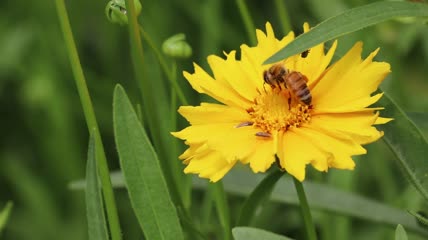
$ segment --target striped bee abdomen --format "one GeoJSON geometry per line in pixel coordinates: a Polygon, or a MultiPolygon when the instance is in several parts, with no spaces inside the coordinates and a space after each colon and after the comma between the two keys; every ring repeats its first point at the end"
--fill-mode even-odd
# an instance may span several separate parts
{"type": "Polygon", "coordinates": [[[311,103],[312,97],[309,89],[306,83],[308,81],[307,77],[302,74],[298,72],[293,71],[286,75],[285,79],[286,87],[290,90],[291,94],[301,102],[305,104],[306,105],[310,105],[311,103]]]}

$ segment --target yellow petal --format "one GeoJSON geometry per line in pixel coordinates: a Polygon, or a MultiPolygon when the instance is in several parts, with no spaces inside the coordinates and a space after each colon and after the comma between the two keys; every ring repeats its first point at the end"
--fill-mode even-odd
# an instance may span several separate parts
{"type": "Polygon", "coordinates": [[[374,92],[382,81],[390,71],[390,65],[383,62],[374,62],[372,61],[378,50],[372,52],[363,62],[361,58],[362,44],[359,42],[341,59],[327,70],[326,73],[315,87],[311,91],[315,107],[324,108],[330,107],[332,108],[337,107],[358,101],[361,98],[367,98],[374,92]]]}
{"type": "Polygon", "coordinates": [[[207,178],[211,180],[209,181],[215,182],[219,180],[235,165],[236,161],[232,162],[227,162],[220,152],[210,151],[206,154],[201,154],[201,156],[197,155],[192,158],[187,166],[184,170],[185,173],[191,173],[198,174],[202,178],[207,178]]]}
{"type": "MultiPolygon", "coordinates": [[[[305,58],[301,58],[301,54],[296,55],[294,68],[290,69],[292,70],[300,72],[305,75],[308,79],[308,85],[311,90],[313,88],[313,84],[322,74],[330,63],[336,49],[337,45],[337,41],[334,42],[326,55],[324,52],[324,44],[320,44],[312,48],[308,49],[309,52],[305,58]]],[[[309,26],[306,22],[303,27],[304,27],[304,32],[310,31],[309,26]]],[[[290,65],[286,67],[291,67],[290,65]]]]}
{"type": "Polygon", "coordinates": [[[381,124],[385,124],[395,119],[391,118],[386,118],[380,117],[378,118],[377,118],[375,123],[373,124],[377,125],[381,124]]]}
{"type": "MultiPolygon", "coordinates": [[[[198,144],[193,144],[189,145],[189,148],[185,150],[185,152],[179,156],[179,159],[183,160],[183,163],[188,164],[191,159],[195,156],[202,153],[202,152],[206,152],[208,149],[206,144],[204,143],[200,143],[198,144]]],[[[200,154],[199,156],[201,156],[200,154]]]]}
{"type": "Polygon", "coordinates": [[[251,146],[252,152],[245,157],[242,161],[244,164],[249,163],[251,168],[253,172],[257,173],[258,172],[265,172],[272,164],[275,160],[276,146],[275,140],[277,135],[273,135],[271,139],[265,139],[262,137],[256,137],[254,140],[254,146],[251,146]]]}
{"type": "MultiPolygon", "coordinates": [[[[264,146],[267,145],[271,146],[271,152],[274,152],[273,146],[273,142],[272,138],[257,137],[255,134],[261,130],[251,127],[253,126],[244,127],[236,128],[231,129],[223,135],[214,139],[213,137],[207,141],[207,145],[212,149],[221,152],[228,162],[238,160],[242,160],[246,158],[251,158],[251,154],[255,151],[259,151],[263,152],[264,146]]],[[[267,161],[264,159],[259,159],[260,162],[267,161]]]]}
{"type": "Polygon", "coordinates": [[[294,130],[297,134],[304,136],[308,139],[315,145],[325,152],[332,156],[328,158],[329,162],[328,163],[330,167],[334,167],[338,166],[343,169],[354,169],[355,164],[350,157],[354,155],[366,154],[366,150],[358,144],[352,139],[344,135],[337,132],[328,132],[323,130],[317,129],[317,130],[307,127],[303,128],[299,128],[294,130]]]}
{"type": "Polygon", "coordinates": [[[190,124],[195,125],[215,123],[235,123],[235,124],[249,120],[249,116],[247,112],[241,108],[230,107],[225,105],[208,103],[202,103],[201,106],[195,106],[197,107],[189,106],[183,106],[179,108],[178,112],[189,121],[190,124]]]}
{"type": "Polygon", "coordinates": [[[382,133],[372,126],[375,122],[379,115],[372,112],[357,112],[355,113],[345,113],[323,114],[319,114],[312,116],[311,122],[310,124],[315,128],[322,129],[325,131],[337,131],[343,134],[347,135],[359,144],[364,144],[372,142],[378,140],[382,135],[382,133]]]}
{"type": "Polygon", "coordinates": [[[266,34],[259,30],[256,31],[258,42],[257,47],[250,47],[245,44],[241,45],[241,69],[245,75],[246,78],[243,81],[248,84],[254,86],[256,90],[263,91],[263,72],[272,65],[262,65],[263,62],[269,57],[285,46],[294,39],[294,34],[295,33],[291,32],[286,36],[280,40],[276,39],[271,26],[270,23],[266,23],[266,34]]]}
{"type": "Polygon", "coordinates": [[[327,164],[326,160],[327,154],[321,151],[304,136],[294,131],[288,131],[279,135],[278,144],[278,150],[277,154],[280,161],[280,165],[290,174],[300,181],[303,181],[305,177],[305,171],[306,165],[312,162],[316,162],[317,167],[322,169],[327,168],[327,164]],[[325,167],[321,167],[321,165],[325,165],[325,167]]]}
{"type": "Polygon", "coordinates": [[[296,66],[296,70],[304,74],[308,79],[308,85],[311,90],[314,84],[321,76],[327,67],[330,63],[332,58],[334,55],[337,45],[337,40],[333,44],[327,53],[328,54],[324,54],[324,44],[317,45],[309,50],[309,55],[305,58],[301,58],[298,65],[296,66]]]}
{"type": "MultiPolygon", "coordinates": [[[[345,103],[341,104],[335,103],[337,104],[332,104],[331,101],[325,101],[316,99],[312,102],[314,106],[314,112],[318,112],[316,113],[322,112],[326,113],[328,112],[332,113],[349,112],[359,111],[364,109],[369,106],[377,102],[383,95],[383,93],[380,93],[373,96],[369,96],[358,98],[350,102],[345,103]]],[[[342,100],[340,99],[335,99],[340,102],[342,100]]]]}
{"type": "Polygon", "coordinates": [[[239,95],[245,98],[249,101],[253,101],[253,100],[257,93],[256,88],[252,83],[252,81],[248,81],[244,69],[243,70],[241,62],[236,60],[236,51],[232,51],[230,54],[226,55],[228,59],[223,59],[214,55],[208,56],[208,62],[213,72],[214,78],[218,81],[222,82],[226,85],[228,85],[239,95]]]}
{"type": "Polygon", "coordinates": [[[340,156],[342,157],[338,157],[329,159],[328,163],[330,168],[334,168],[348,170],[353,170],[355,167],[355,163],[351,157],[349,156],[340,156]]]}
{"type": "Polygon", "coordinates": [[[214,123],[212,124],[198,125],[190,126],[178,132],[172,132],[171,134],[176,137],[186,141],[190,144],[205,142],[214,141],[219,138],[222,138],[230,132],[230,130],[235,128],[236,124],[226,123],[220,123],[218,124],[214,123]]]}
{"type": "Polygon", "coordinates": [[[179,132],[173,132],[172,135],[178,138],[185,140],[190,145],[205,143],[209,149],[220,152],[226,160],[224,161],[232,162],[237,160],[241,160],[245,158],[256,149],[257,149],[261,141],[272,141],[271,137],[266,139],[255,135],[261,130],[251,127],[253,126],[240,127],[236,128],[237,124],[224,123],[226,124],[217,124],[195,125],[186,128],[179,132]]]}
{"type": "Polygon", "coordinates": [[[238,93],[229,85],[224,83],[225,82],[215,80],[210,76],[201,68],[196,64],[194,64],[195,72],[192,74],[185,72],[183,74],[184,76],[189,82],[194,89],[200,93],[204,93],[212,97],[220,102],[224,103],[228,105],[237,107],[248,108],[252,103],[246,99],[238,93]]]}

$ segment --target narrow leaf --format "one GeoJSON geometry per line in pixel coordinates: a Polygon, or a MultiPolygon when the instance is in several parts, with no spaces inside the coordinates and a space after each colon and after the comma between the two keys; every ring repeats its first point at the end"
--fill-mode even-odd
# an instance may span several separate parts
{"type": "Polygon", "coordinates": [[[263,202],[267,200],[275,186],[276,182],[283,176],[283,172],[276,170],[271,173],[264,178],[251,193],[245,201],[243,205],[238,219],[237,226],[247,226],[250,224],[253,217],[258,207],[263,204],[263,202]]]}
{"type": "Polygon", "coordinates": [[[405,230],[401,224],[398,224],[396,228],[395,235],[395,240],[408,240],[408,238],[405,230]]]}
{"type": "Polygon", "coordinates": [[[427,227],[428,227],[428,219],[425,214],[421,211],[416,212],[412,211],[409,210],[408,212],[416,218],[419,224],[420,223],[422,226],[427,227]]]}
{"type": "Polygon", "coordinates": [[[406,112],[406,114],[415,124],[424,134],[425,132],[425,136],[428,136],[428,112],[406,112]]]}
{"type": "Polygon", "coordinates": [[[260,229],[248,227],[234,227],[232,231],[233,236],[235,240],[292,240],[291,238],[287,238],[287,237],[270,232],[260,229]]]}
{"type": "Polygon", "coordinates": [[[13,203],[10,201],[9,200],[4,208],[0,213],[0,236],[8,220],[13,207],[13,203]]]}
{"type": "MultiPolygon", "coordinates": [[[[409,231],[420,234],[424,236],[428,236],[428,231],[417,224],[414,218],[405,211],[352,193],[333,188],[324,184],[320,184],[305,180],[304,185],[307,196],[311,209],[315,209],[324,210],[346,216],[350,216],[369,221],[385,224],[395,228],[397,224],[401,224],[409,231]]],[[[232,169],[230,173],[223,178],[223,182],[225,189],[229,194],[242,196],[247,197],[251,192],[263,179],[263,175],[244,171],[236,169],[232,169]]],[[[283,176],[277,183],[271,195],[270,200],[275,202],[295,205],[299,205],[299,201],[291,178],[287,176],[283,176]]],[[[207,182],[195,176],[194,181],[195,188],[204,189],[207,182]]]]}
{"type": "Polygon", "coordinates": [[[428,201],[428,161],[425,160],[428,155],[428,143],[426,139],[418,128],[398,106],[394,102],[386,93],[377,104],[386,108],[382,112],[382,116],[395,119],[387,124],[379,125],[379,129],[384,130],[384,135],[383,139],[385,142],[395,155],[402,170],[407,178],[423,197],[428,201]]]}
{"type": "Polygon", "coordinates": [[[288,57],[302,52],[314,46],[341,36],[390,19],[401,17],[413,17],[428,16],[428,4],[418,3],[391,1],[382,1],[350,9],[340,14],[330,18],[322,22],[318,25],[312,28],[309,32],[299,35],[295,40],[266,60],[265,64],[277,62],[288,57]]]}
{"type": "MultiPolygon", "coordinates": [[[[311,208],[316,209],[329,211],[340,215],[353,217],[369,221],[388,225],[395,228],[397,224],[401,223],[408,231],[420,234],[424,236],[428,236],[428,231],[419,225],[412,216],[405,211],[355,194],[337,189],[326,185],[312,182],[309,180],[305,180],[304,184],[311,208]]],[[[256,175],[240,170],[232,169],[230,173],[223,178],[223,182],[225,190],[228,194],[246,197],[257,187],[264,178],[263,175],[256,175]]],[[[284,204],[300,205],[290,177],[282,177],[275,187],[269,200],[284,204]]],[[[113,172],[111,175],[115,186],[119,188],[124,188],[123,178],[121,172],[113,172]]],[[[202,189],[206,190],[207,185],[205,180],[198,177],[193,177],[194,189],[202,189]]],[[[71,183],[71,187],[75,190],[82,189],[82,179],[71,183]]]]}
{"type": "Polygon", "coordinates": [[[113,103],[113,119],[115,139],[120,160],[121,167],[133,209],[147,239],[152,240],[170,239],[179,240],[183,240],[183,235],[176,210],[171,200],[165,180],[162,174],[157,156],[150,142],[144,129],[141,125],[123,88],[119,85],[115,87],[113,103]]]}
{"type": "Polygon", "coordinates": [[[101,186],[99,181],[98,176],[96,164],[96,160],[95,141],[92,133],[91,135],[88,148],[88,152],[86,172],[86,200],[87,216],[89,239],[92,240],[108,240],[107,224],[105,219],[103,202],[101,190],[101,186]]]}

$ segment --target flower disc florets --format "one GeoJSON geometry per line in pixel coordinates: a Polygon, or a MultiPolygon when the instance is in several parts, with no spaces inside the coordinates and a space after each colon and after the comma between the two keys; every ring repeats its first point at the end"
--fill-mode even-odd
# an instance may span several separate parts
{"type": "Polygon", "coordinates": [[[254,103],[252,107],[246,110],[251,117],[254,127],[259,128],[263,132],[271,134],[272,132],[281,131],[285,132],[291,127],[299,127],[301,124],[310,122],[311,116],[311,111],[310,106],[299,103],[293,105],[288,103],[291,101],[291,97],[287,89],[276,89],[262,93],[254,99],[254,103]]]}

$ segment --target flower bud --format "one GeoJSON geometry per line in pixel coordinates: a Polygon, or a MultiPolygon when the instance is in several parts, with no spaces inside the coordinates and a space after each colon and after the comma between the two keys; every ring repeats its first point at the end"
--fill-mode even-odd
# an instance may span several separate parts
{"type": "Polygon", "coordinates": [[[167,55],[174,58],[187,58],[191,56],[192,54],[192,49],[190,45],[185,41],[185,34],[181,33],[173,36],[169,38],[163,43],[162,48],[163,52],[167,55]]]}
{"type": "MultiPolygon", "coordinates": [[[[125,25],[128,24],[127,9],[126,10],[125,0],[112,0],[108,2],[106,7],[105,10],[106,15],[109,21],[113,23],[117,23],[121,25],[125,25]]],[[[142,8],[142,6],[139,0],[134,0],[134,4],[137,17],[141,12],[142,8]]]]}

